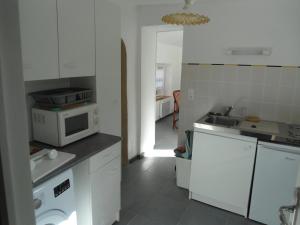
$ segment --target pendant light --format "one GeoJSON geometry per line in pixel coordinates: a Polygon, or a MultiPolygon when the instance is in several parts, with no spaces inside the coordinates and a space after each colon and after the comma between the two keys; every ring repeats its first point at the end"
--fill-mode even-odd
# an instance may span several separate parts
{"type": "Polygon", "coordinates": [[[210,20],[207,16],[196,14],[198,13],[194,13],[188,12],[188,10],[194,3],[194,1],[192,0],[185,0],[185,4],[183,8],[184,11],[182,12],[174,13],[166,15],[162,17],[162,21],[167,24],[180,25],[199,25],[208,23],[210,20]]]}

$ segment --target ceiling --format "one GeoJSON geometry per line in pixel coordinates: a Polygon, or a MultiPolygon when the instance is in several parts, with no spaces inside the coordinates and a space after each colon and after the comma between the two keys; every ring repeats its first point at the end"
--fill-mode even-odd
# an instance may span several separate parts
{"type": "Polygon", "coordinates": [[[157,35],[157,42],[160,43],[171,45],[176,45],[174,46],[182,47],[183,41],[183,31],[165,31],[163,32],[158,32],[157,35]]]}

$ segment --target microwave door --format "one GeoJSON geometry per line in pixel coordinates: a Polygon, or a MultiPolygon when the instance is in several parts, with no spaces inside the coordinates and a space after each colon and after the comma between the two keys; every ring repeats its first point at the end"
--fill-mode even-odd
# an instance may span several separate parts
{"type": "Polygon", "coordinates": [[[62,146],[66,145],[75,141],[79,140],[92,134],[91,125],[91,114],[88,110],[83,112],[78,112],[75,114],[70,113],[62,114],[61,119],[60,117],[61,122],[60,123],[61,127],[60,131],[61,133],[60,138],[61,136],[60,145],[62,146]]]}

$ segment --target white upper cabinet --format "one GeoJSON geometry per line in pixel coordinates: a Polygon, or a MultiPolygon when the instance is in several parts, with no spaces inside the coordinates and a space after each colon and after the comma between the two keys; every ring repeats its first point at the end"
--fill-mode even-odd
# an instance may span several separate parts
{"type": "Polygon", "coordinates": [[[95,76],[95,31],[94,8],[94,0],[20,0],[19,3],[21,34],[21,41],[23,60],[24,81],[35,80],[56,79],[70,77],[95,76]]]}
{"type": "Polygon", "coordinates": [[[57,8],[55,0],[20,0],[19,3],[20,18],[21,40],[23,64],[23,73],[25,81],[30,80],[55,79],[59,78],[58,55],[57,17],[57,8]]]}
{"type": "Polygon", "coordinates": [[[60,71],[61,78],[72,77],[91,76],[95,75],[95,31],[94,8],[94,0],[58,0],[58,25],[59,47],[60,71]]]}

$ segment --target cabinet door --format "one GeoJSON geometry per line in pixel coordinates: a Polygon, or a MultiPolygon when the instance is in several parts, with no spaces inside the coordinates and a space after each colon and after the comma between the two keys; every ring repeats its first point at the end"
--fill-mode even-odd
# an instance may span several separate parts
{"type": "Polygon", "coordinates": [[[109,163],[104,167],[96,171],[91,174],[92,186],[92,193],[91,200],[92,198],[92,203],[93,225],[112,225],[116,221],[118,213],[120,209],[120,196],[121,190],[120,192],[121,178],[121,158],[117,157],[109,163]]]}
{"type": "Polygon", "coordinates": [[[160,101],[156,101],[156,121],[160,119],[161,118],[160,113],[160,108],[161,106],[160,101]]]}
{"type": "Polygon", "coordinates": [[[60,75],[63,78],[68,77],[95,76],[95,33],[94,10],[94,0],[58,0],[58,25],[59,47],[59,53],[60,75]]]}
{"type": "Polygon", "coordinates": [[[59,78],[58,55],[57,19],[57,11],[56,0],[21,0],[19,3],[20,21],[21,41],[23,64],[24,81],[34,80],[53,79],[59,78]]]}
{"type": "Polygon", "coordinates": [[[192,198],[242,215],[247,216],[247,212],[254,162],[256,147],[256,143],[252,142],[203,133],[195,132],[194,135],[192,164],[190,186],[191,195],[192,198]]]}
{"type": "Polygon", "coordinates": [[[278,216],[278,211],[281,206],[288,205],[292,205],[294,202],[294,198],[293,194],[296,186],[298,173],[300,162],[300,155],[265,148],[259,145],[256,163],[250,211],[250,218],[263,223],[273,225],[281,225],[278,216]]]}

